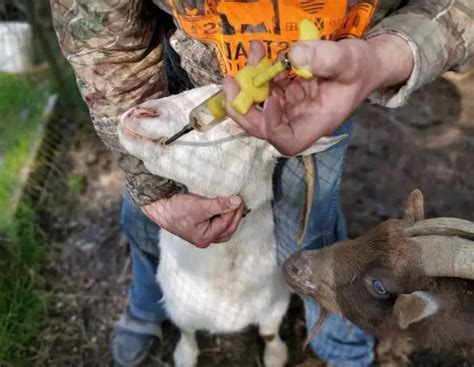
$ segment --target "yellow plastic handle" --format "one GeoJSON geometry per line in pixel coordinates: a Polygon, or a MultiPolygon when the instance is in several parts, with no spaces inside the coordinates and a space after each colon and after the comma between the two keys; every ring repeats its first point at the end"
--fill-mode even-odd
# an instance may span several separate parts
{"type": "Polygon", "coordinates": [[[263,73],[266,77],[268,71],[272,68],[272,64],[268,58],[263,58],[256,66],[247,66],[244,68],[237,74],[236,79],[241,89],[239,93],[232,102],[232,107],[240,114],[245,115],[249,111],[253,104],[265,101],[269,94],[270,90],[270,86],[268,81],[263,83],[256,84],[255,79],[263,73]]]}
{"type": "MultiPolygon", "coordinates": [[[[238,73],[236,79],[239,84],[241,91],[231,104],[237,112],[243,115],[249,111],[253,104],[265,101],[270,92],[269,83],[272,79],[281,73],[286,70],[284,64],[280,61],[272,65],[268,59],[264,57],[257,66],[247,66],[238,73]]],[[[321,37],[319,30],[313,22],[307,19],[299,22],[299,41],[314,40],[319,40],[321,37]]],[[[304,79],[309,79],[313,77],[312,73],[305,69],[292,67],[293,71],[300,77],[304,79]]]]}
{"type": "MultiPolygon", "coordinates": [[[[270,87],[269,82],[275,77],[287,69],[281,60],[272,65],[268,58],[263,58],[257,65],[244,67],[237,75],[236,79],[241,89],[239,93],[232,103],[233,108],[241,115],[246,115],[254,103],[259,103],[265,101],[269,95],[270,87]]],[[[225,98],[222,92],[210,98],[208,102],[208,108],[213,117],[220,120],[226,117],[227,113],[225,109],[225,98]]],[[[299,41],[312,40],[317,40],[321,38],[320,32],[314,23],[309,20],[304,20],[299,23],[299,41]]],[[[293,71],[300,77],[304,79],[309,79],[313,77],[312,73],[305,69],[292,67],[293,71]]]]}
{"type": "Polygon", "coordinates": [[[207,106],[209,111],[214,118],[220,120],[224,119],[227,115],[227,112],[225,106],[225,96],[223,92],[219,92],[221,93],[216,94],[209,99],[207,103],[207,106]]]}
{"type": "MultiPolygon", "coordinates": [[[[306,19],[299,23],[299,41],[316,40],[321,40],[321,35],[318,28],[312,21],[306,19]]],[[[303,79],[311,79],[313,76],[312,72],[303,68],[292,67],[292,69],[296,75],[303,79]]]]}

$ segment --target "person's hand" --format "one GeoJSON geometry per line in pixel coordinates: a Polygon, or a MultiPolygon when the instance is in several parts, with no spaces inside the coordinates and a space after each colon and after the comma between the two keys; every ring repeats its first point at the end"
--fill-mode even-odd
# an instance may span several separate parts
{"type": "Polygon", "coordinates": [[[228,242],[236,230],[242,217],[243,209],[243,201],[239,196],[221,197],[210,199],[188,194],[176,194],[168,199],[162,199],[143,207],[142,210],[152,221],[156,223],[162,228],[184,239],[200,248],[208,247],[212,243],[228,242]]]}
{"type": "MultiPolygon", "coordinates": [[[[224,82],[224,91],[226,95],[228,113],[242,128],[255,137],[268,140],[281,153],[288,156],[298,154],[320,138],[331,133],[339,127],[359,105],[368,96],[376,89],[395,85],[407,80],[413,67],[413,59],[412,52],[407,42],[398,36],[390,35],[381,35],[368,40],[350,39],[337,42],[331,41],[306,41],[297,43],[289,50],[289,59],[293,65],[310,70],[315,77],[310,80],[280,78],[272,83],[271,95],[265,102],[263,112],[253,107],[244,117],[232,109],[231,102],[239,92],[239,86],[233,78],[226,78],[224,82]]],[[[265,54],[262,44],[253,41],[248,60],[248,64],[255,65],[265,54]]]]}

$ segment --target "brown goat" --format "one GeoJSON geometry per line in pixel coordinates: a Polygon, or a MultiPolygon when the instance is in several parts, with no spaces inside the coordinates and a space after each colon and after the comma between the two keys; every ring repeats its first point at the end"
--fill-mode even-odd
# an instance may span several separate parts
{"type": "Polygon", "coordinates": [[[474,339],[474,241],[474,223],[456,218],[444,218],[424,219],[423,208],[423,194],[417,189],[409,195],[403,220],[390,219],[382,223],[363,236],[353,240],[344,241],[323,249],[303,251],[294,255],[284,263],[285,279],[296,291],[314,297],[324,309],[344,316],[370,333],[385,340],[398,338],[411,341],[418,346],[460,352],[468,359],[473,359],[474,339]]]}

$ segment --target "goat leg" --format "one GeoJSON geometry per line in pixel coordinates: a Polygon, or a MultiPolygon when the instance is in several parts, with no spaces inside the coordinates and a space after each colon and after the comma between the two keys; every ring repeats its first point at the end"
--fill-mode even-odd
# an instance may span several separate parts
{"type": "Polygon", "coordinates": [[[198,346],[195,337],[195,331],[183,330],[181,328],[181,336],[173,354],[174,363],[176,367],[196,367],[197,363],[199,352],[198,346]]]}

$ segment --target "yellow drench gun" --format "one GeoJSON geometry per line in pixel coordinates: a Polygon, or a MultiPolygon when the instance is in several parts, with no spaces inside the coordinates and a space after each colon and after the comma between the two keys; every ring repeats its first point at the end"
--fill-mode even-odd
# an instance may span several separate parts
{"type": "MultiPolygon", "coordinates": [[[[238,95],[232,102],[232,107],[240,114],[245,115],[250,109],[254,105],[265,101],[269,95],[270,91],[270,81],[283,72],[292,69],[300,78],[309,79],[313,76],[311,72],[305,69],[292,67],[286,55],[272,65],[268,58],[263,58],[256,66],[246,66],[237,74],[236,79],[241,89],[238,95]]],[[[179,132],[165,141],[165,145],[170,144],[184,135],[194,130],[201,132],[206,132],[224,121],[228,115],[225,106],[225,96],[221,90],[200,104],[190,112],[189,119],[189,123],[179,132]]],[[[320,39],[320,32],[314,23],[309,20],[302,20],[299,25],[299,41],[314,40],[320,39]]]]}

